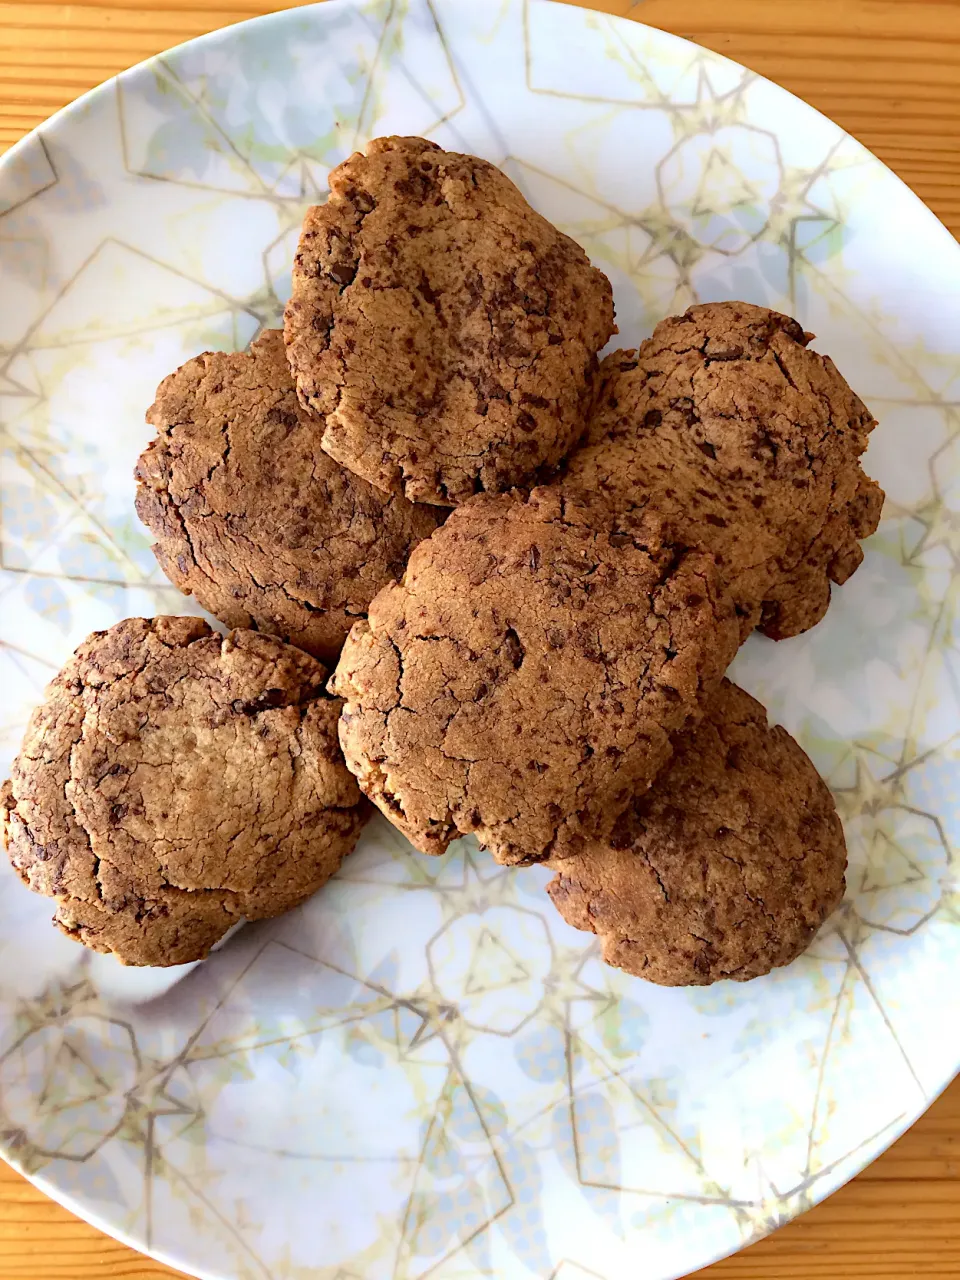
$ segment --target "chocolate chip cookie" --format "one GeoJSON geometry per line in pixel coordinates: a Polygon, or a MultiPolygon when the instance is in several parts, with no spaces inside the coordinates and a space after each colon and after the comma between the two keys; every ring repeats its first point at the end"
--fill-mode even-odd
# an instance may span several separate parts
{"type": "Polygon", "coordinates": [[[569,460],[563,489],[572,495],[597,495],[624,509],[649,505],[677,525],[679,535],[714,552],[741,615],[744,636],[756,626],[775,639],[796,635],[817,623],[828,609],[831,582],[843,584],[863,560],[859,541],[877,529],[884,495],[858,462],[876,422],[828,358],[809,349],[810,338],[793,319],[757,306],[732,302],[693,306],[684,315],[664,320],[637,352],[616,352],[603,362],[596,406],[585,444],[569,460]]]}
{"type": "Polygon", "coordinates": [[[650,790],[636,797],[610,838],[561,863],[547,891],[569,925],[598,934],[605,962],[662,985],[705,985],[727,978],[744,981],[791,962],[807,948],[820,926],[843,898],[846,854],[843,830],[830,792],[801,748],[784,729],[768,725],[763,706],[725,679],[701,724],[679,742],[675,756],[650,790]]]}
{"type": "Polygon", "coordinates": [[[201,958],[240,919],[276,916],[304,901],[334,873],[356,842],[368,809],[344,764],[335,737],[340,703],[324,694],[325,670],[316,660],[274,638],[242,629],[222,638],[197,618],[130,619],[89,637],[50,685],[44,703],[34,714],[0,801],[5,849],[26,885],[56,901],[54,924],[83,944],[133,965],[174,965],[201,958]]]}
{"type": "Polygon", "coordinates": [[[208,353],[190,361],[162,382],[147,419],[159,433],[137,462],[137,513],[158,539],[153,550],[170,581],[227,625],[274,633],[323,660],[334,662],[350,627],[380,588],[401,574],[411,549],[438,525],[437,509],[411,504],[398,494],[388,496],[335,463],[320,447],[321,423],[299,404],[279,331],[266,331],[246,353],[208,353]]]}
{"type": "Polygon", "coordinates": [[[413,553],[402,582],[383,589],[347,640],[331,687],[346,700],[339,733],[346,760],[362,789],[421,852],[440,854],[459,833],[473,833],[504,864],[527,863],[576,852],[591,833],[601,831],[652,781],[672,751],[672,735],[696,720],[737,648],[739,626],[710,556],[668,540],[655,523],[581,512],[552,489],[540,488],[527,497],[516,494],[479,497],[461,507],[413,553]]]}
{"type": "Polygon", "coordinates": [[[324,419],[323,446],[332,457],[385,492],[403,492],[410,500],[453,507],[478,492],[498,492],[529,481],[541,466],[554,466],[580,438],[596,368],[596,355],[615,331],[611,285],[578,245],[533,210],[506,175],[483,159],[444,151],[422,138],[377,138],[332,172],[328,202],[307,212],[296,260],[285,325],[288,353],[302,402],[324,419]]]}

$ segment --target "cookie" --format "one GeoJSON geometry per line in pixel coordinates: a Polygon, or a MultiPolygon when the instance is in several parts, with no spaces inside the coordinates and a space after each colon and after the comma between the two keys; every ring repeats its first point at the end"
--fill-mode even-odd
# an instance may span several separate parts
{"type": "Polygon", "coordinates": [[[27,887],[56,901],[54,923],[77,941],[133,965],[174,965],[201,958],[239,920],[275,916],[303,902],[335,872],[358,838],[367,809],[335,741],[339,703],[324,694],[325,670],[316,660],[274,638],[242,629],[222,638],[197,618],[128,619],[87,639],[48,688],[44,704],[34,714],[0,802],[5,849],[27,887]]]}
{"type": "Polygon", "coordinates": [[[487,161],[446,151],[420,138],[380,138],[332,171],[328,203],[308,210],[296,256],[285,325],[288,353],[302,402],[324,420],[323,446],[333,458],[384,491],[403,493],[411,500],[453,507],[478,492],[499,492],[530,481],[540,467],[556,465],[581,436],[599,351],[615,331],[611,287],[605,276],[592,266],[581,248],[534,211],[508,177],[487,161]]]}
{"type": "Polygon", "coordinates": [[[229,627],[251,628],[276,634],[321,659],[334,663],[351,625],[382,586],[400,575],[412,548],[438,525],[437,510],[408,503],[401,495],[386,495],[336,464],[320,447],[321,426],[314,416],[300,406],[287,364],[281,332],[267,331],[243,354],[208,353],[193,359],[162,382],[147,419],[159,433],[138,460],[137,513],[157,539],[153,552],[171,581],[229,627]]]}
{"type": "Polygon", "coordinates": [[[345,760],[366,794],[423,853],[441,854],[458,834],[474,833],[502,864],[520,864],[569,855],[592,833],[603,830],[656,775],[671,753],[671,736],[696,720],[737,648],[739,627],[710,557],[665,540],[655,523],[608,519],[595,525],[552,489],[540,488],[529,495],[480,496],[457,510],[412,556],[402,582],[383,589],[347,640],[331,688],[346,700],[339,729],[345,760]]]}
{"type": "Polygon", "coordinates": [[[606,963],[662,985],[706,985],[727,978],[743,982],[791,962],[807,948],[822,923],[843,899],[846,853],[843,832],[831,794],[802,749],[784,729],[769,725],[762,705],[725,679],[701,724],[678,744],[676,755],[650,790],[636,797],[610,838],[563,862],[547,891],[568,924],[598,935],[606,963]]]}
{"type": "Polygon", "coordinates": [[[828,608],[831,582],[843,584],[863,560],[859,541],[877,529],[884,495],[858,462],[876,422],[828,358],[809,349],[810,338],[793,319],[759,307],[733,302],[702,305],[662,322],[638,352],[616,352],[603,362],[596,407],[584,446],[569,459],[564,490],[576,495],[601,493],[611,504],[628,509],[649,504],[677,526],[679,536],[714,552],[741,615],[744,637],[755,625],[775,640],[796,635],[817,624],[828,608]]]}

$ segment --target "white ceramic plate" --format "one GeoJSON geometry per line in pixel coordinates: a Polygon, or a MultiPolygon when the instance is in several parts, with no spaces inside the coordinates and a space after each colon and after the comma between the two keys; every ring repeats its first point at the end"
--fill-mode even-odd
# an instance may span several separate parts
{"type": "Polygon", "coordinates": [[[665,1280],[742,1246],[828,1194],[887,1146],[945,1084],[960,1062],[960,931],[955,849],[960,838],[958,597],[960,542],[960,248],[896,177],[812,109],[731,63],[663,33],[539,0],[342,0],[287,12],[196,41],[92,93],[15,148],[0,164],[0,417],[2,433],[2,764],[5,768],[47,679],[88,632],[128,615],[191,610],[158,571],[133,511],[132,464],[150,435],[142,418],[159,378],[204,347],[237,348],[280,317],[302,210],[324,194],[328,170],[371,135],[414,132],[502,164],[537,207],[581,241],[614,282],[623,346],[696,299],[745,298],[796,313],[881,418],[866,464],[889,492],[885,516],[862,568],[812,635],[778,645],[752,638],[734,672],[800,739],[836,790],[852,858],[847,900],[807,957],[765,980],[698,991],[661,990],[603,968],[590,937],[568,930],[541,894],[546,871],[504,871],[464,842],[440,862],[417,856],[383,822],[373,825],[338,879],[298,914],[242,933],[163,995],[172,975],[133,978],[53,933],[47,908],[4,872],[0,884],[0,1142],[4,1154],[48,1192],[108,1231],[188,1271],[219,1280],[415,1279],[665,1280]]]}

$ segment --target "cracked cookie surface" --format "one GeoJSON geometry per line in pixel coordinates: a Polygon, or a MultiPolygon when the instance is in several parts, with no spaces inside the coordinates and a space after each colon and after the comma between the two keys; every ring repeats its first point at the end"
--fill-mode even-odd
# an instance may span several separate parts
{"type": "Polygon", "coordinates": [[[843,898],[846,852],[842,827],[831,794],[800,746],[782,727],[769,725],[762,705],[725,679],[700,726],[678,741],[676,755],[649,791],[635,799],[609,839],[558,865],[559,874],[546,889],[569,925],[598,934],[605,962],[663,985],[705,985],[724,979],[747,980],[791,962],[806,949],[822,923],[843,898]]]}
{"type": "Polygon", "coordinates": [[[278,635],[323,660],[334,663],[350,627],[381,587],[401,574],[411,549],[438,525],[437,510],[408,502],[400,495],[387,495],[335,463],[321,448],[322,423],[300,405],[285,356],[282,333],[267,330],[246,353],[208,353],[191,360],[163,381],[147,418],[159,434],[137,461],[137,513],[156,537],[155,556],[171,581],[229,627],[252,628],[278,635]]]}
{"type": "Polygon", "coordinates": [[[616,352],[603,361],[593,416],[584,444],[570,457],[562,487],[571,494],[598,495],[624,509],[650,504],[677,527],[680,536],[709,548],[716,556],[742,618],[744,638],[755,625],[775,640],[799,634],[821,620],[830,602],[830,582],[843,584],[863,561],[860,541],[878,527],[884,494],[858,463],[876,421],[829,360],[808,348],[809,337],[794,320],[761,307],[735,302],[695,305],[682,316],[665,319],[637,352],[616,352]]]}
{"type": "Polygon", "coordinates": [[[713,560],[663,539],[656,523],[588,514],[550,488],[529,495],[481,496],[463,506],[411,556],[403,582],[383,589],[347,640],[331,687],[346,700],[339,729],[344,755],[363,790],[421,851],[440,854],[458,834],[474,833],[502,863],[519,864],[572,853],[591,832],[602,830],[655,776],[672,751],[671,736],[696,720],[737,648],[738,628],[732,605],[719,589],[713,560]]]}
{"type": "Polygon", "coordinates": [[[305,900],[334,873],[359,836],[368,808],[344,763],[335,736],[340,703],[324,694],[325,670],[316,660],[271,637],[240,630],[222,638],[198,618],[128,619],[87,639],[48,688],[45,701],[34,714],[0,801],[5,849],[27,887],[56,901],[55,925],[85,945],[136,965],[173,965],[201,958],[240,919],[278,915],[305,900]]]}
{"type": "Polygon", "coordinates": [[[380,138],[331,172],[329,200],[307,212],[294,267],[292,297],[286,308],[285,337],[301,400],[325,420],[324,447],[332,457],[383,490],[403,492],[411,500],[453,507],[478,492],[499,492],[530,481],[541,466],[555,466],[581,435],[600,350],[615,331],[610,281],[591,265],[583,249],[533,210],[506,174],[482,159],[444,151],[420,138],[380,138]]]}

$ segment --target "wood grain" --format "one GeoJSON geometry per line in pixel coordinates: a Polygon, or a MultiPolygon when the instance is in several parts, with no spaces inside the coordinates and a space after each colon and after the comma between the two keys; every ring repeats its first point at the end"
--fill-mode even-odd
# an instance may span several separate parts
{"type": "MultiPolygon", "coordinates": [[[[960,0],[644,0],[586,0],[587,7],[636,18],[695,40],[753,68],[806,99],[870,147],[922,197],[955,234],[960,234],[960,0]]],[[[960,1084],[958,1080],[913,1129],[848,1187],[765,1241],[699,1274],[712,1280],[898,1280],[915,1276],[935,1280],[960,1277],[960,1084]]],[[[58,3],[48,0],[5,4],[0,0],[0,151],[85,90],[142,59],[189,38],[274,8],[295,7],[297,0],[263,5],[254,0],[113,0],[109,3],[58,3]]],[[[176,1273],[117,1244],[61,1209],[0,1162],[0,1280],[156,1280],[176,1273]]]]}

